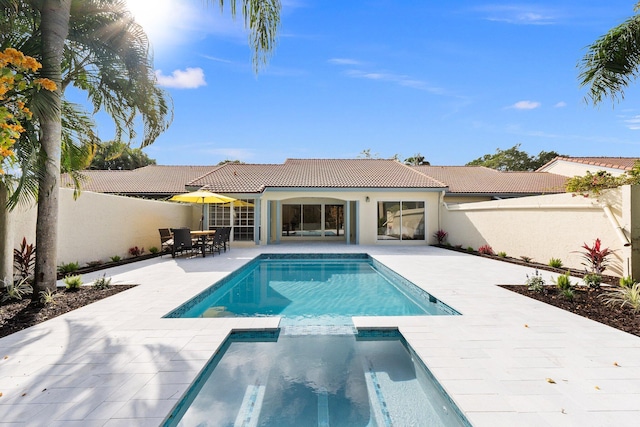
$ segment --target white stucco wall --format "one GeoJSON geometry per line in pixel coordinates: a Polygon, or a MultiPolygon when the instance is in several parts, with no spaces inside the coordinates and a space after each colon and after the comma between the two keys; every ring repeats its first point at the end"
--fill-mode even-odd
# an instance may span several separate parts
{"type": "Polygon", "coordinates": [[[552,173],[569,177],[580,176],[585,176],[587,171],[594,173],[601,170],[611,173],[614,176],[619,176],[626,172],[619,169],[590,165],[562,160],[557,160],[540,170],[545,172],[552,173]]]}
{"type": "MultiPolygon", "coordinates": [[[[350,214],[357,216],[359,244],[367,245],[376,244],[398,244],[400,241],[386,240],[388,241],[377,240],[377,201],[424,201],[426,212],[425,234],[427,238],[426,242],[432,243],[432,235],[438,228],[438,210],[439,192],[427,191],[403,191],[374,189],[370,190],[346,190],[341,191],[332,190],[302,191],[266,190],[261,196],[261,205],[263,210],[261,216],[263,230],[267,230],[268,225],[272,232],[271,239],[268,239],[267,232],[263,231],[261,244],[273,243],[275,232],[277,228],[275,202],[288,203],[341,203],[346,201],[357,202],[358,207],[357,212],[351,210],[350,214]],[[269,201],[273,202],[270,217],[270,225],[268,221],[269,201]]],[[[414,241],[404,240],[402,244],[425,244],[425,241],[414,241]]],[[[357,243],[352,239],[351,244],[357,243]]]]}
{"type": "MultiPolygon", "coordinates": [[[[60,205],[58,231],[58,264],[78,261],[81,265],[91,261],[98,260],[107,261],[111,256],[118,255],[122,257],[128,256],[128,249],[133,246],[144,247],[146,252],[152,246],[160,247],[158,228],[187,226],[194,229],[200,216],[199,207],[171,202],[148,200],[89,192],[83,192],[77,200],[73,200],[73,190],[60,188],[60,205]]],[[[12,213],[14,241],[14,247],[18,247],[24,235],[29,243],[34,243],[35,237],[36,207],[26,209],[18,209],[12,213]]]]}
{"type": "Polygon", "coordinates": [[[623,214],[623,210],[628,210],[628,203],[623,200],[621,188],[609,191],[597,199],[580,197],[574,197],[570,194],[559,194],[456,205],[442,206],[442,228],[449,233],[448,241],[454,245],[470,246],[477,250],[481,245],[489,244],[495,252],[505,251],[508,256],[517,258],[527,256],[538,262],[547,263],[552,258],[560,258],[565,266],[580,270],[584,269],[579,251],[584,243],[592,245],[596,238],[600,238],[604,247],[608,247],[615,251],[606,274],[627,275],[630,262],[631,248],[626,246],[603,207],[608,204],[614,217],[628,238],[630,234],[630,217],[623,214]]]}

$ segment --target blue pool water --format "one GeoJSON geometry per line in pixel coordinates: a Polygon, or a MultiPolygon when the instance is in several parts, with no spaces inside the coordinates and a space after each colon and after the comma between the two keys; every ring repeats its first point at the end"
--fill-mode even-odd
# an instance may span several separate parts
{"type": "Polygon", "coordinates": [[[283,255],[263,254],[209,288],[167,315],[166,317],[235,317],[280,316],[290,321],[318,323],[343,323],[352,316],[403,316],[426,315],[450,315],[458,313],[366,254],[321,254],[283,255]]]}
{"type": "Polygon", "coordinates": [[[470,425],[397,331],[364,331],[357,335],[285,335],[274,332],[233,332],[165,422],[163,426],[258,426],[267,427],[342,426],[357,427],[420,426],[449,427],[470,425]]]}

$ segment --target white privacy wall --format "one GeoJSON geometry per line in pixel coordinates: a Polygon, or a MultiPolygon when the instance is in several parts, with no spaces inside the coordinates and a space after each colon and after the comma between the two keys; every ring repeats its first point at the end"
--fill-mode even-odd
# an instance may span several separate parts
{"type": "Polygon", "coordinates": [[[442,205],[441,210],[441,227],[449,233],[448,240],[452,245],[462,245],[463,249],[470,246],[477,250],[481,245],[489,244],[495,252],[505,251],[509,257],[527,256],[538,262],[547,264],[551,257],[561,259],[565,266],[580,270],[584,269],[579,251],[584,243],[591,245],[599,237],[604,247],[608,247],[614,251],[610,267],[604,274],[628,275],[631,264],[631,249],[629,245],[625,246],[631,239],[630,191],[628,186],[624,189],[611,190],[598,198],[558,194],[454,205],[442,205]],[[617,231],[613,219],[621,228],[622,233],[617,231]],[[604,206],[609,206],[609,214],[604,206]]]}
{"type": "MultiPolygon", "coordinates": [[[[199,218],[199,208],[195,206],[175,203],[88,192],[83,192],[77,200],[73,200],[73,190],[60,188],[60,205],[58,231],[58,264],[78,261],[82,265],[90,261],[98,260],[107,261],[112,256],[117,255],[126,257],[131,246],[145,247],[145,253],[152,246],[160,247],[158,228],[180,227],[186,226],[194,229],[194,217],[199,218]],[[198,215],[194,215],[194,210],[198,210],[198,215]]],[[[24,235],[29,243],[34,243],[35,237],[36,206],[29,209],[16,209],[12,214],[14,242],[14,247],[18,247],[24,235]]]]}

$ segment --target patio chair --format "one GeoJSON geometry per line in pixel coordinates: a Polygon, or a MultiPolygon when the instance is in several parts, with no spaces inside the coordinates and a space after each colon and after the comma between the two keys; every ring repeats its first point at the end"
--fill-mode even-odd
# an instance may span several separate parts
{"type": "Polygon", "coordinates": [[[224,227],[222,228],[223,242],[223,246],[225,253],[228,247],[230,250],[230,239],[231,227],[224,227]]]}
{"type": "Polygon", "coordinates": [[[161,228],[159,230],[161,245],[161,257],[165,253],[171,252],[173,248],[173,237],[170,230],[167,228],[161,228]]]}
{"type": "Polygon", "coordinates": [[[220,254],[224,246],[224,234],[221,229],[216,229],[216,232],[211,238],[207,239],[206,244],[207,250],[212,253],[213,256],[216,251],[220,254]]]}
{"type": "Polygon", "coordinates": [[[175,259],[176,253],[190,252],[193,253],[194,249],[190,229],[186,228],[180,228],[176,229],[173,229],[173,238],[172,255],[175,259]]]}

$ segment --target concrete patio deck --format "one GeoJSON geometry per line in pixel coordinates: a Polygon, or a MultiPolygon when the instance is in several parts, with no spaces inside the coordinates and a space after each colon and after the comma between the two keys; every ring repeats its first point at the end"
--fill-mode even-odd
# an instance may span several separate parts
{"type": "MultiPolygon", "coordinates": [[[[0,426],[159,426],[231,329],[277,328],[279,318],[233,319],[162,319],[167,312],[261,253],[312,252],[366,252],[463,314],[459,316],[403,317],[355,317],[356,327],[396,325],[474,426],[636,426],[640,416],[640,338],[502,289],[496,284],[522,284],[533,269],[437,248],[421,246],[353,246],[318,244],[287,244],[235,249],[214,257],[182,259],[158,258],[83,276],[85,283],[106,273],[116,283],[135,283],[139,286],[0,340],[0,426]]],[[[543,272],[546,280],[553,274],[543,272]]]]}

